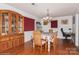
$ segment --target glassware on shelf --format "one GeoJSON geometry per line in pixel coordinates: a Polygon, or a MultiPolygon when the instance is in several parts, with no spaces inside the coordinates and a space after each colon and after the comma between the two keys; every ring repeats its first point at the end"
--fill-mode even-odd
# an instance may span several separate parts
{"type": "Polygon", "coordinates": [[[9,18],[8,13],[2,13],[2,31],[3,35],[7,33],[6,32],[8,33],[9,29],[9,20],[8,22],[9,18]]]}
{"type": "Polygon", "coordinates": [[[12,14],[12,32],[15,33],[16,31],[16,14],[12,14]]]}
{"type": "Polygon", "coordinates": [[[19,15],[18,27],[19,33],[22,33],[22,22],[23,18],[20,16],[19,15]]]}

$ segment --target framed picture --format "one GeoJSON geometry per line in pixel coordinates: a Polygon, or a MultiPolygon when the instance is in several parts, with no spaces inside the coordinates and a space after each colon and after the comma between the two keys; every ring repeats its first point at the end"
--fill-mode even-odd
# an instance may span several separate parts
{"type": "Polygon", "coordinates": [[[68,24],[68,20],[66,18],[65,20],[61,20],[61,24],[68,24]]]}
{"type": "Polygon", "coordinates": [[[58,26],[58,21],[57,20],[53,20],[52,22],[51,20],[51,28],[57,28],[58,26]]]}

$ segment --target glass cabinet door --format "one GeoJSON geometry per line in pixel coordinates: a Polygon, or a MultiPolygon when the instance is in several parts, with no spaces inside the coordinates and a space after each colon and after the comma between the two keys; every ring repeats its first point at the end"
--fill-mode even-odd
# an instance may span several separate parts
{"type": "Polygon", "coordinates": [[[2,32],[4,35],[8,33],[9,31],[9,18],[8,13],[2,13],[2,32]]]}
{"type": "Polygon", "coordinates": [[[20,16],[19,15],[18,25],[18,29],[19,33],[22,33],[22,22],[23,18],[20,16]]]}
{"type": "Polygon", "coordinates": [[[12,14],[12,33],[16,33],[16,14],[12,14]]]}

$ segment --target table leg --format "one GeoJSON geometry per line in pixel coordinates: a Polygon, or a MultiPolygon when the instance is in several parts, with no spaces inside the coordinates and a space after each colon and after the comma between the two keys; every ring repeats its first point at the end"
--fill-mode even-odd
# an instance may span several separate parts
{"type": "Polygon", "coordinates": [[[48,52],[50,52],[50,41],[48,39],[48,52]]]}

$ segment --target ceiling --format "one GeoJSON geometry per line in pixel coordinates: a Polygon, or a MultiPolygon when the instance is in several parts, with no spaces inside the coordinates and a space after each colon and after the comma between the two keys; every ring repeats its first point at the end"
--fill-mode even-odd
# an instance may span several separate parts
{"type": "Polygon", "coordinates": [[[35,3],[33,6],[32,3],[8,3],[8,5],[9,5],[22,10],[31,14],[39,17],[43,17],[46,16],[47,12],[47,9],[49,9],[49,12],[50,16],[54,17],[55,16],[59,16],[72,15],[76,13],[77,11],[78,13],[79,8],[78,10],[79,6],[79,3],[35,3]]]}

